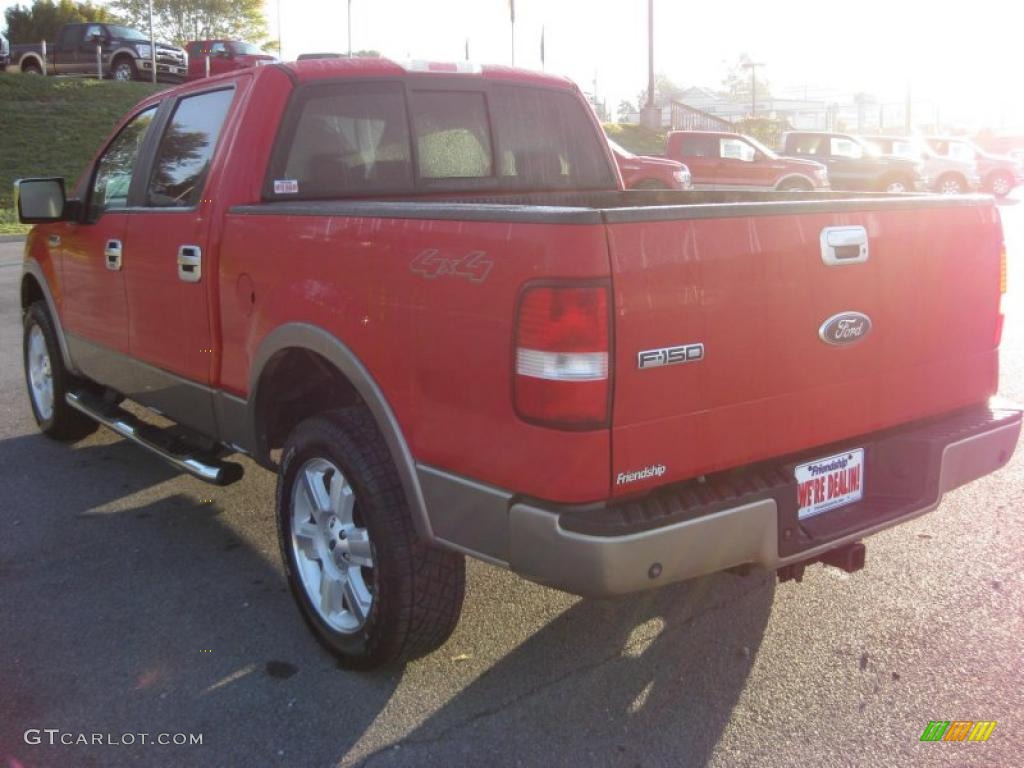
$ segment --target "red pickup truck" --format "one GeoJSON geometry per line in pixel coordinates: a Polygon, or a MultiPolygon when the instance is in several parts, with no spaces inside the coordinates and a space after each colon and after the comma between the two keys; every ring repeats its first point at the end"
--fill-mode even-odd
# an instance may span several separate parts
{"type": "Polygon", "coordinates": [[[278,473],[276,504],[283,568],[302,615],[322,643],[349,665],[365,667],[429,652],[445,641],[460,615],[466,554],[584,596],[627,593],[752,563],[795,578],[813,561],[855,570],[863,564],[863,537],[933,510],[945,492],[1005,465],[1019,437],[1021,410],[995,402],[1005,262],[998,211],[988,197],[625,191],[599,124],[576,86],[561,78],[516,70],[337,59],[251,68],[156,93],[130,110],[67,197],[61,179],[22,180],[16,188],[19,217],[36,225],[27,238],[21,293],[26,379],[33,414],[45,435],[72,440],[103,424],[205,481],[227,484],[240,476],[237,452],[278,473]],[[161,414],[176,425],[160,429],[124,398],[161,414]]]}
{"type": "Polygon", "coordinates": [[[694,188],[701,190],[729,190],[752,191],[760,190],[801,191],[829,189],[829,178],[826,166],[813,160],[782,157],[753,138],[736,133],[707,131],[675,131],[669,133],[666,140],[666,155],[685,164],[690,170],[694,188]]]}

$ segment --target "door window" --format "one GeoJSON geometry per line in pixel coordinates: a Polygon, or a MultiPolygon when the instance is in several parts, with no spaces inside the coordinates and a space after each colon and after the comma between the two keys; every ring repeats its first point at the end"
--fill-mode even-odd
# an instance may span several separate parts
{"type": "Polygon", "coordinates": [[[863,147],[851,139],[839,137],[831,137],[831,155],[837,157],[842,157],[856,160],[862,158],[864,154],[863,147]]]}
{"type": "Polygon", "coordinates": [[[95,221],[104,211],[116,208],[123,208],[127,206],[129,189],[140,151],[157,110],[155,105],[140,113],[125,125],[98,161],[89,196],[89,219],[95,221]]]}
{"type": "Polygon", "coordinates": [[[715,157],[714,137],[700,134],[694,134],[692,135],[684,135],[682,139],[682,155],[689,157],[711,158],[715,157]]]}
{"type": "Polygon", "coordinates": [[[952,159],[959,161],[970,163],[974,163],[976,159],[976,154],[973,148],[966,143],[953,141],[948,143],[948,156],[952,159]]]}
{"type": "Polygon", "coordinates": [[[753,162],[756,158],[756,151],[751,145],[741,140],[733,138],[720,138],[720,158],[724,159],[737,160],[745,162],[753,162]]]}
{"type": "Polygon", "coordinates": [[[95,43],[103,38],[103,28],[99,25],[90,25],[85,28],[83,39],[85,43],[95,43]]]}
{"type": "Polygon", "coordinates": [[[146,193],[146,205],[153,207],[192,207],[198,203],[222,126],[233,96],[233,89],[225,89],[181,98],[158,146],[154,165],[146,193]]]}

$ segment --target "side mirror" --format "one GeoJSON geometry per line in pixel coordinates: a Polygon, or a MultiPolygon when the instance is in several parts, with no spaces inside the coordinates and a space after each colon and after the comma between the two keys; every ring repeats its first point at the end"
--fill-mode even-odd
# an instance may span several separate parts
{"type": "Polygon", "coordinates": [[[16,181],[14,192],[15,204],[20,222],[30,224],[62,221],[65,217],[66,199],[63,178],[31,178],[16,181]]]}

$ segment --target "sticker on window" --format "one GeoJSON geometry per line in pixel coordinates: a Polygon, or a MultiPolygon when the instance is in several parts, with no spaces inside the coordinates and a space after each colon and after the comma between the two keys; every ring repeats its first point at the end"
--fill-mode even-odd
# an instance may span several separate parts
{"type": "Polygon", "coordinates": [[[297,194],[299,191],[299,184],[297,180],[293,179],[275,180],[273,189],[275,194],[297,194]]]}

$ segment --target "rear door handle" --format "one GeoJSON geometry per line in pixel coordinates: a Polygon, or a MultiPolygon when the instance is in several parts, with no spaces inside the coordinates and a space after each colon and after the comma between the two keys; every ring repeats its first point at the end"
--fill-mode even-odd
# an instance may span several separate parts
{"type": "Polygon", "coordinates": [[[179,280],[194,283],[201,281],[201,273],[202,255],[201,248],[196,245],[180,245],[177,258],[179,280]]]}
{"type": "Polygon", "coordinates": [[[118,240],[111,239],[107,241],[104,252],[106,266],[109,270],[116,271],[120,271],[122,267],[122,243],[118,240]]]}
{"type": "Polygon", "coordinates": [[[865,263],[869,257],[869,249],[868,236],[866,230],[863,226],[837,226],[824,228],[820,234],[821,257],[824,264],[828,266],[838,266],[865,263]]]}

